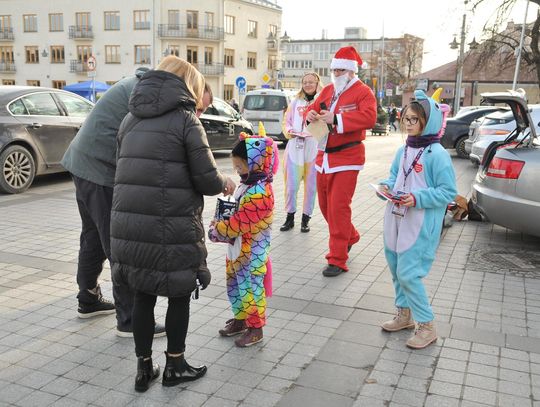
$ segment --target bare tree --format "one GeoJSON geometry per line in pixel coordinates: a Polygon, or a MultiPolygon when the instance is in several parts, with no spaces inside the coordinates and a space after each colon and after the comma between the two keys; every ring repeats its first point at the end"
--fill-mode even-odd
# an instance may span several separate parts
{"type": "Polygon", "coordinates": [[[404,48],[404,52],[394,53],[390,50],[385,52],[385,66],[388,72],[387,79],[393,81],[401,86],[405,85],[411,82],[411,78],[420,73],[423,54],[423,40],[417,37],[405,34],[404,39],[401,44],[404,48]]]}
{"type": "MultiPolygon", "coordinates": [[[[520,38],[522,26],[514,24],[503,27],[509,20],[509,15],[518,0],[501,0],[494,13],[494,19],[487,22],[484,26],[484,35],[487,39],[483,42],[475,53],[476,59],[475,64],[477,67],[490,62],[494,66],[498,66],[500,70],[513,66],[516,62],[515,55],[520,43],[520,38]]],[[[534,22],[526,25],[524,44],[521,53],[522,65],[527,69],[536,71],[539,88],[540,86],[540,50],[539,46],[540,32],[540,10],[538,10],[534,22]]],[[[490,0],[475,0],[473,7],[473,12],[480,6],[488,2],[490,0]]],[[[530,0],[530,2],[540,6],[540,0],[530,0]]]]}

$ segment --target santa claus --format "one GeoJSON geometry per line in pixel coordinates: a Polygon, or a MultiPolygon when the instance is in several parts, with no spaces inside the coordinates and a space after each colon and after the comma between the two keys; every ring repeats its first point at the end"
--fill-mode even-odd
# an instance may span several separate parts
{"type": "Polygon", "coordinates": [[[365,148],[363,141],[366,135],[366,129],[372,128],[376,121],[376,99],[370,88],[357,78],[358,67],[362,65],[362,59],[354,47],[348,46],[338,50],[331,62],[332,82],[323,89],[315,101],[306,112],[308,122],[322,120],[327,124],[330,132],[319,144],[319,149],[315,162],[317,173],[317,190],[320,209],[329,227],[329,251],[326,257],[328,264],[322,272],[324,276],[331,277],[348,271],[347,263],[348,253],[353,245],[359,241],[360,235],[352,223],[351,203],[355,191],[358,174],[365,162],[365,148]]]}

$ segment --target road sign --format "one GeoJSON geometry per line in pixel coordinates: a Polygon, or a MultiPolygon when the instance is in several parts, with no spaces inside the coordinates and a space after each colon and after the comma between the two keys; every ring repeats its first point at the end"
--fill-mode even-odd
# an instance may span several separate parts
{"type": "Polygon", "coordinates": [[[381,98],[383,97],[383,91],[378,91],[378,97],[381,98]]]}
{"type": "Polygon", "coordinates": [[[239,95],[245,95],[246,93],[246,87],[241,87],[243,88],[239,88],[239,95]]]}
{"type": "Polygon", "coordinates": [[[263,74],[262,79],[264,83],[268,83],[271,79],[271,77],[267,74],[269,73],[264,73],[264,76],[263,74]]]}
{"type": "Polygon", "coordinates": [[[94,56],[90,56],[87,61],[87,67],[89,71],[95,71],[96,67],[96,59],[94,56]]]}
{"type": "Polygon", "coordinates": [[[389,88],[391,89],[386,89],[386,96],[392,96],[393,94],[393,89],[389,88]]]}
{"type": "Polygon", "coordinates": [[[237,77],[235,82],[237,87],[240,89],[244,89],[246,86],[247,82],[245,78],[245,77],[240,76],[238,77],[237,77]]]}
{"type": "Polygon", "coordinates": [[[89,78],[93,78],[96,77],[96,72],[95,70],[93,71],[89,71],[88,70],[87,75],[89,78]]]}

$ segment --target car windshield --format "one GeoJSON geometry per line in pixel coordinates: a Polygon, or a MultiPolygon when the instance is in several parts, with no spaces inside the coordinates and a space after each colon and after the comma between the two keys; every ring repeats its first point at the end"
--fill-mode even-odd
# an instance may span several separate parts
{"type": "Polygon", "coordinates": [[[244,109],[249,110],[280,111],[286,109],[287,106],[285,97],[280,95],[249,95],[245,97],[244,105],[244,109]]]}

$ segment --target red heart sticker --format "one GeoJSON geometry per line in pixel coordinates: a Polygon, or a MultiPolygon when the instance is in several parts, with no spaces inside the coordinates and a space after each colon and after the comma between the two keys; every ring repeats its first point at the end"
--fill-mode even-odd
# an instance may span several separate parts
{"type": "Polygon", "coordinates": [[[415,163],[414,169],[416,173],[420,173],[423,169],[423,168],[422,164],[418,163],[416,165],[415,163]]]}

